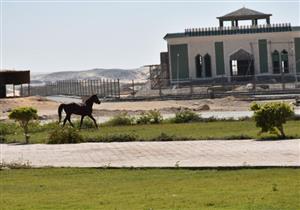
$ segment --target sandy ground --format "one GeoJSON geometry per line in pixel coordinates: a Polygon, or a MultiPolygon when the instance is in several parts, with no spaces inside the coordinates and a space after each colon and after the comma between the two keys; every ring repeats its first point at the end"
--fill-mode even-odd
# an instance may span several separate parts
{"type": "Polygon", "coordinates": [[[27,97],[21,98],[10,98],[0,99],[0,119],[7,119],[7,117],[10,111],[15,108],[19,107],[30,106],[36,108],[38,111],[38,113],[41,117],[42,115],[49,116],[55,114],[58,106],[59,104],[56,102],[51,101],[41,97],[27,97]]]}
{"type": "MultiPolygon", "coordinates": [[[[206,111],[248,111],[251,102],[237,98],[233,97],[227,97],[220,99],[209,99],[187,100],[177,100],[155,101],[148,101],[126,102],[103,102],[99,105],[95,104],[94,107],[94,116],[112,116],[121,112],[127,111],[130,114],[138,114],[143,111],[154,109],[160,110],[163,114],[173,113],[181,108],[188,108],[192,110],[197,112],[206,111]]],[[[57,109],[60,103],[41,97],[26,97],[24,98],[12,98],[0,99],[0,119],[6,119],[9,112],[14,108],[24,106],[32,106],[38,110],[38,114],[44,118],[53,119],[57,117],[57,109]]]]}

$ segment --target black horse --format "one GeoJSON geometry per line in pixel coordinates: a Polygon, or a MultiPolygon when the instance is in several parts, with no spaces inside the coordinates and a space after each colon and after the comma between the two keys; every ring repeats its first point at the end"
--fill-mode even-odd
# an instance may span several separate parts
{"type": "Polygon", "coordinates": [[[68,119],[70,125],[74,127],[73,124],[70,119],[72,114],[81,115],[81,117],[80,128],[81,128],[83,120],[85,116],[89,116],[93,121],[97,129],[98,127],[98,126],[95,119],[92,115],[92,108],[94,103],[100,104],[101,103],[98,98],[97,95],[93,95],[87,99],[83,104],[72,103],[66,104],[62,104],[58,107],[59,123],[61,122],[61,117],[63,109],[64,110],[66,114],[66,116],[63,122],[63,127],[68,119]]]}

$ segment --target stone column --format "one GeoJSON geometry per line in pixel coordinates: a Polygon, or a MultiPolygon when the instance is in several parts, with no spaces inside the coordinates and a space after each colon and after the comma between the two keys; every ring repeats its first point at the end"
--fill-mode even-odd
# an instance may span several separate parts
{"type": "Polygon", "coordinates": [[[223,20],[219,20],[219,26],[222,27],[223,27],[223,20]]]}
{"type": "Polygon", "coordinates": [[[238,27],[238,20],[235,20],[235,26],[238,27]]]}

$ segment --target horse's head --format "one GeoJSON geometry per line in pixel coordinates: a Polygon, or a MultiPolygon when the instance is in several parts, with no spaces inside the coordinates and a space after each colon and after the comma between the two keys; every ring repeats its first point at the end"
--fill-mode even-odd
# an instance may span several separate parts
{"type": "Polygon", "coordinates": [[[101,102],[96,94],[91,97],[92,101],[98,104],[101,104],[101,102]]]}

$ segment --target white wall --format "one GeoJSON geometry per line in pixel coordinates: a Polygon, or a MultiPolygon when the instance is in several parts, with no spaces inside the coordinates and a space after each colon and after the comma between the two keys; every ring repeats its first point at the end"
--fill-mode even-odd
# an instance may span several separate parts
{"type": "Polygon", "coordinates": [[[207,52],[211,57],[212,76],[216,78],[216,67],[215,54],[214,43],[223,41],[224,51],[224,58],[225,70],[226,76],[230,76],[230,63],[229,65],[230,55],[232,54],[240,49],[243,49],[250,53],[250,54],[254,54],[254,66],[256,74],[260,74],[259,53],[258,40],[262,39],[266,39],[268,43],[268,62],[269,72],[264,74],[272,74],[272,59],[271,54],[275,49],[280,52],[284,49],[288,51],[289,57],[289,73],[295,73],[295,63],[294,40],[295,37],[300,37],[300,31],[291,31],[287,32],[258,33],[250,34],[225,35],[205,36],[196,36],[175,38],[171,38],[167,39],[168,46],[175,44],[188,44],[189,68],[189,74],[191,78],[195,78],[196,76],[195,56],[198,54],[204,56],[207,52]],[[251,51],[250,43],[252,43],[253,49],[253,53],[251,51]]]}

